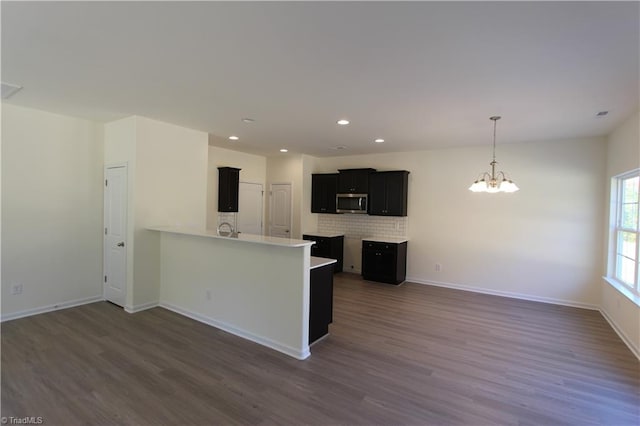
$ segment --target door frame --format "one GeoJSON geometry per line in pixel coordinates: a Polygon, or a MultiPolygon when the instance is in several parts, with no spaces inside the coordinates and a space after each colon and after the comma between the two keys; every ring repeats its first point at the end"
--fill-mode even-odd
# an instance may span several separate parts
{"type": "Polygon", "coordinates": [[[290,226],[291,230],[290,235],[294,234],[293,233],[294,211],[293,204],[294,185],[293,182],[274,182],[270,183],[269,190],[269,219],[268,223],[269,227],[268,235],[271,236],[271,229],[274,205],[273,200],[273,185],[289,185],[290,189],[290,226]]]}
{"type": "MultiPolygon", "coordinates": [[[[129,250],[129,234],[130,182],[129,180],[130,176],[129,172],[128,161],[123,162],[117,162],[105,164],[103,170],[103,182],[107,181],[107,170],[111,168],[124,168],[126,173],[127,185],[127,194],[125,214],[124,229],[126,254],[124,259],[125,279],[124,285],[125,287],[125,306],[127,306],[128,296],[130,292],[129,271],[129,257],[131,252],[129,250]]],[[[107,300],[106,294],[107,284],[105,280],[107,273],[107,263],[106,236],[105,231],[106,227],[107,201],[105,184],[103,187],[103,218],[102,233],[103,239],[102,244],[103,256],[102,279],[102,296],[103,300],[107,300]]]]}

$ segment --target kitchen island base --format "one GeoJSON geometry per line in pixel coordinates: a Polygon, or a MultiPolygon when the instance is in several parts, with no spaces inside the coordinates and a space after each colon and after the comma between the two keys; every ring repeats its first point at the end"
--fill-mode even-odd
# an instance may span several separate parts
{"type": "Polygon", "coordinates": [[[240,234],[239,238],[219,237],[214,232],[158,227],[153,231],[161,231],[159,275],[160,287],[160,305],[184,315],[284,353],[298,359],[306,359],[309,354],[310,245],[309,241],[240,234]]]}

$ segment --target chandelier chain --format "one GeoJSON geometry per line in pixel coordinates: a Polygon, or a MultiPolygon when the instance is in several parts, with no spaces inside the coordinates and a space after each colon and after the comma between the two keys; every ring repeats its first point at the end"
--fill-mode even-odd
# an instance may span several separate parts
{"type": "Polygon", "coordinates": [[[496,174],[496,167],[497,163],[496,158],[496,145],[497,121],[502,117],[498,116],[493,116],[489,118],[494,122],[493,135],[492,158],[490,173],[483,172],[468,189],[474,192],[487,192],[491,193],[500,192],[514,192],[519,190],[516,184],[508,178],[504,172],[500,170],[496,174]]]}
{"type": "Polygon", "coordinates": [[[496,161],[496,154],[495,156],[496,148],[496,133],[497,121],[502,117],[498,116],[493,116],[489,118],[494,122],[493,137],[493,163],[497,162],[496,161]]]}

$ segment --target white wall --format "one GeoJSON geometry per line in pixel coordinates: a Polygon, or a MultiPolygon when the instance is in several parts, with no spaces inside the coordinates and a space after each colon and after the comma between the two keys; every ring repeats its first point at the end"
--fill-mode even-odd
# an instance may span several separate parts
{"type": "Polygon", "coordinates": [[[511,194],[486,194],[472,193],[467,189],[479,173],[489,169],[490,147],[478,147],[317,159],[315,172],[333,172],[342,168],[372,167],[381,170],[409,170],[408,221],[408,280],[547,301],[593,307],[599,305],[602,246],[602,219],[605,144],[602,138],[500,145],[496,156],[501,166],[520,187],[521,191],[511,194]],[[435,271],[435,263],[443,265],[440,272],[435,271]]]}
{"type": "MultiPolygon", "coordinates": [[[[303,188],[305,183],[304,174],[304,155],[287,154],[275,157],[267,157],[267,191],[270,191],[270,185],[278,183],[292,183],[292,205],[293,207],[291,237],[300,239],[302,235],[302,211],[304,207],[310,211],[310,197],[308,206],[303,206],[303,188]]],[[[266,203],[267,217],[268,216],[266,234],[270,233],[268,228],[270,221],[270,197],[267,197],[266,203]]],[[[310,189],[310,179],[309,182],[309,191],[310,189]]]]}
{"type": "MultiPolygon", "coordinates": [[[[640,114],[636,112],[623,123],[607,138],[607,163],[605,185],[607,192],[607,200],[610,200],[610,182],[612,177],[640,167],[640,114]]],[[[607,282],[602,280],[601,288],[602,310],[605,316],[640,359],[640,307],[607,282]]],[[[610,219],[607,211],[605,232],[608,236],[610,219]]],[[[605,247],[603,263],[607,264],[607,251],[605,247]]],[[[606,243],[609,238],[604,238],[606,243]]],[[[610,203],[604,203],[607,207],[610,203]]]]}
{"type": "Polygon", "coordinates": [[[206,133],[141,117],[136,117],[137,127],[135,202],[134,292],[133,299],[134,308],[159,301],[160,271],[160,241],[157,233],[146,230],[149,225],[182,226],[203,230],[206,226],[206,212],[208,137],[206,133]]]}
{"type": "Polygon", "coordinates": [[[204,229],[206,225],[206,212],[208,137],[206,133],[141,117],[129,117],[105,125],[105,164],[127,162],[129,169],[129,193],[127,270],[128,274],[126,308],[133,311],[159,302],[160,270],[160,240],[158,234],[145,228],[152,225],[182,226],[204,229]]]}
{"type": "Polygon", "coordinates": [[[68,306],[90,300],[102,298],[102,181],[103,147],[101,126],[93,122],[7,104],[2,104],[2,319],[9,319],[58,307],[68,306]],[[11,295],[11,286],[22,283],[23,291],[22,295],[11,295]]]}
{"type": "MultiPolygon", "coordinates": [[[[218,167],[231,167],[240,168],[240,182],[258,183],[263,185],[263,189],[267,192],[266,183],[266,175],[267,161],[266,157],[257,155],[249,154],[222,148],[215,146],[209,146],[208,151],[207,197],[207,214],[206,227],[209,229],[216,229],[218,222],[218,167]]],[[[263,205],[263,223],[266,223],[266,201],[263,205]]]]}
{"type": "Polygon", "coordinates": [[[310,249],[308,245],[300,247],[288,247],[260,244],[238,240],[185,235],[162,232],[162,266],[161,305],[180,313],[301,359],[309,355],[308,335],[310,278],[309,271],[310,249]]]}
{"type": "Polygon", "coordinates": [[[316,230],[318,227],[319,214],[311,214],[310,208],[311,204],[312,188],[311,182],[314,171],[316,167],[317,158],[306,155],[302,155],[302,171],[303,175],[302,180],[302,195],[300,208],[301,226],[301,234],[306,230],[316,230]]]}

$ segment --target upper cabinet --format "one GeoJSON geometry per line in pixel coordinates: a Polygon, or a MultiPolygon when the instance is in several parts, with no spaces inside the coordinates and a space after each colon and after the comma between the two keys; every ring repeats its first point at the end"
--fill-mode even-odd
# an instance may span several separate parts
{"type": "Polygon", "coordinates": [[[408,178],[409,171],[388,171],[384,172],[377,172],[369,174],[369,214],[383,216],[407,216],[408,178]]]}
{"type": "Polygon", "coordinates": [[[338,182],[338,173],[333,173],[331,174],[312,174],[312,187],[311,210],[312,213],[336,213],[336,197],[338,182]]]}
{"type": "Polygon", "coordinates": [[[241,169],[230,167],[218,167],[219,173],[218,209],[218,212],[238,212],[239,186],[239,174],[241,169]]]}
{"type": "Polygon", "coordinates": [[[375,172],[375,169],[367,168],[361,169],[345,169],[339,170],[338,181],[338,193],[352,193],[367,194],[369,190],[369,177],[372,172],[375,172]]]}

